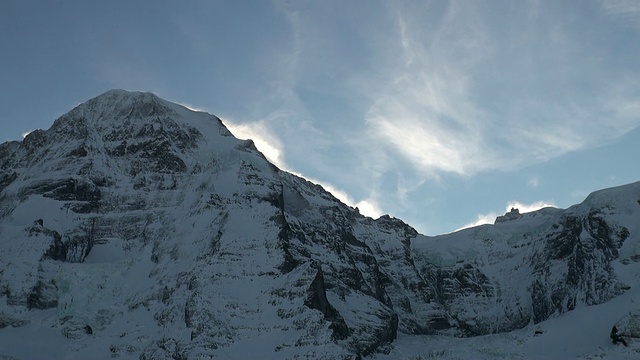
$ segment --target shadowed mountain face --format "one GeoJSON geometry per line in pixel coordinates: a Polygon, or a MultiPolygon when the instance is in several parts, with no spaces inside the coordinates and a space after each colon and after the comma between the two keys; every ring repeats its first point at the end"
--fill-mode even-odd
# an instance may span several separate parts
{"type": "Polygon", "coordinates": [[[58,119],[49,130],[33,132],[22,141],[0,144],[0,345],[3,331],[25,329],[42,336],[44,349],[52,352],[72,349],[80,359],[85,354],[119,357],[187,359],[228,354],[280,358],[342,358],[388,351],[399,333],[471,336],[514,330],[580,307],[602,303],[624,292],[630,286],[621,279],[640,259],[638,236],[640,183],[594,193],[584,203],[565,210],[547,209],[507,219],[492,226],[483,226],[433,238],[422,236],[402,221],[386,216],[374,220],[339,202],[321,187],[274,167],[258,152],[251,141],[236,140],[217,117],[189,110],[149,94],[114,90],[86,102],[58,119]],[[45,340],[57,336],[55,345],[45,340]]]}

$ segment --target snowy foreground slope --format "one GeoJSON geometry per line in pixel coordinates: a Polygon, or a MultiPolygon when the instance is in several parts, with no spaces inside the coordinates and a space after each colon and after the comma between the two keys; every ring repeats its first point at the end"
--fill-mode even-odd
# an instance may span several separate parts
{"type": "Polygon", "coordinates": [[[248,141],[237,140],[213,115],[195,112],[148,94],[114,90],[86,102],[58,119],[49,130],[33,132],[22,141],[0,144],[0,359],[248,359],[346,359],[364,357],[384,359],[633,358],[640,356],[640,286],[640,183],[594,192],[583,203],[567,209],[544,209],[530,214],[508,214],[495,225],[478,227],[436,237],[425,237],[400,220],[385,216],[374,220],[339,202],[321,187],[276,168],[248,141]],[[629,347],[612,345],[608,334],[615,323],[628,337],[629,347]]]}

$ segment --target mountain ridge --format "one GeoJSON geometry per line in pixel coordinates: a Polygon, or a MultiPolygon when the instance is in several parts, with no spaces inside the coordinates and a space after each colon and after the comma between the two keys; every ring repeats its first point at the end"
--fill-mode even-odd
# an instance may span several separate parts
{"type": "MultiPolygon", "coordinates": [[[[0,143],[0,261],[0,334],[16,334],[28,328],[60,343],[49,346],[50,350],[124,358],[208,358],[228,352],[241,356],[268,354],[274,358],[347,358],[392,352],[398,335],[471,337],[522,329],[577,309],[605,303],[637,285],[640,244],[638,218],[640,211],[640,182],[592,193],[584,202],[566,209],[546,209],[503,222],[432,237],[421,235],[411,226],[387,215],[374,220],[364,216],[315,184],[281,170],[267,161],[250,140],[236,140],[219,118],[162,100],[153,94],[113,90],[85,102],[56,120],[50,130],[36,130],[20,142],[0,143]]],[[[21,352],[6,353],[2,356],[24,357],[21,352]]]]}

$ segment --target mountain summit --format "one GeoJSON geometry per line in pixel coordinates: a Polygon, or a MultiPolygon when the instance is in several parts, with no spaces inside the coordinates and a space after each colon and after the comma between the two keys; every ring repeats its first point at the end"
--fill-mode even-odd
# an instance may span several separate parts
{"type": "Polygon", "coordinates": [[[241,358],[351,358],[355,356],[398,356],[397,338],[411,335],[426,340],[444,336],[469,337],[524,329],[575,310],[606,303],[635,289],[640,270],[640,183],[596,192],[582,204],[566,209],[544,209],[505,221],[436,237],[425,237],[400,220],[386,216],[373,220],[341,202],[317,185],[274,167],[249,141],[237,140],[215,116],[190,110],[147,93],[113,90],[88,101],[56,120],[50,129],[33,131],[23,141],[0,144],[0,355],[9,358],[137,358],[144,359],[241,358]]]}

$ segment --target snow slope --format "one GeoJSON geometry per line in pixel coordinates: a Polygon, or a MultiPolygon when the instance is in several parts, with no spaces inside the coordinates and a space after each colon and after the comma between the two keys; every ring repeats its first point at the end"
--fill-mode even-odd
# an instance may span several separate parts
{"type": "Polygon", "coordinates": [[[613,359],[626,360],[637,359],[640,355],[640,339],[628,337],[629,347],[612,344],[609,335],[612,326],[628,314],[639,312],[640,292],[634,289],[606,303],[577,309],[552,319],[511,332],[462,339],[445,336],[427,336],[401,335],[394,344],[394,348],[388,355],[375,355],[375,359],[526,359],[534,360],[557,359],[613,359]]]}

